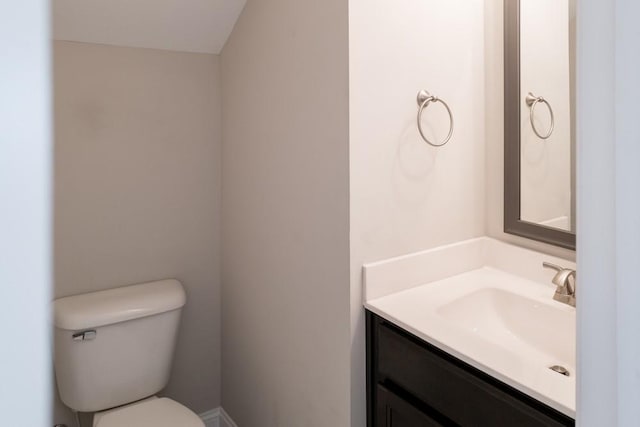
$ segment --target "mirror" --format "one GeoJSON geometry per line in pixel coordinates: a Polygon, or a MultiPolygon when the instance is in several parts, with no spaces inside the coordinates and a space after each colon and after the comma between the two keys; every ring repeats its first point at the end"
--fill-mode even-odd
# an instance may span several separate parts
{"type": "Polygon", "coordinates": [[[505,232],[568,248],[575,249],[575,31],[575,0],[505,0],[505,201],[504,228],[505,232]]]}

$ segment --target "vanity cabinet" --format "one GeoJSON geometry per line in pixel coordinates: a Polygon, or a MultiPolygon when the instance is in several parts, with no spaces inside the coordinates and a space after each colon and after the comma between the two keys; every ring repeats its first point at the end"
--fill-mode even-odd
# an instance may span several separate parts
{"type": "Polygon", "coordinates": [[[404,399],[396,394],[388,390],[383,386],[379,384],[376,387],[376,419],[379,426],[390,427],[414,427],[418,426],[431,427],[437,427],[443,424],[419,409],[413,406],[404,399]]]}
{"type": "Polygon", "coordinates": [[[367,310],[366,314],[367,340],[367,427],[401,427],[456,426],[491,427],[510,426],[527,427],[556,426],[575,426],[574,420],[429,344],[367,310]]]}

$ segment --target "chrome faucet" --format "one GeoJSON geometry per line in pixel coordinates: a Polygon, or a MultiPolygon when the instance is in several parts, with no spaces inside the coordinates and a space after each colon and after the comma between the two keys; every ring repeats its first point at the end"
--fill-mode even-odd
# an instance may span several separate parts
{"type": "Polygon", "coordinates": [[[564,268],[554,264],[546,262],[543,262],[543,267],[553,269],[558,273],[552,278],[552,283],[557,286],[553,299],[562,303],[564,303],[574,307],[576,306],[576,271],[571,269],[564,268]]]}

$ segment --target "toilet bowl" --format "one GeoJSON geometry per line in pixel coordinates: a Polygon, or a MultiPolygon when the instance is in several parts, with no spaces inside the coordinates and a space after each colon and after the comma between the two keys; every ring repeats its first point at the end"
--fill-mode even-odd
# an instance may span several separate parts
{"type": "Polygon", "coordinates": [[[97,413],[94,416],[93,427],[204,427],[205,425],[201,419],[189,409],[177,402],[167,398],[152,397],[147,399],[117,408],[97,413]]]}

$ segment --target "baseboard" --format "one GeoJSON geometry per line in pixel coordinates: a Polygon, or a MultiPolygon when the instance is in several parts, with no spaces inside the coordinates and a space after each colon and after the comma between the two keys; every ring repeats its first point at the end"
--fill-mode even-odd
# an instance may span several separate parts
{"type": "Polygon", "coordinates": [[[200,418],[205,422],[206,427],[238,427],[237,425],[225,411],[222,407],[220,407],[215,409],[199,414],[200,418]]]}

